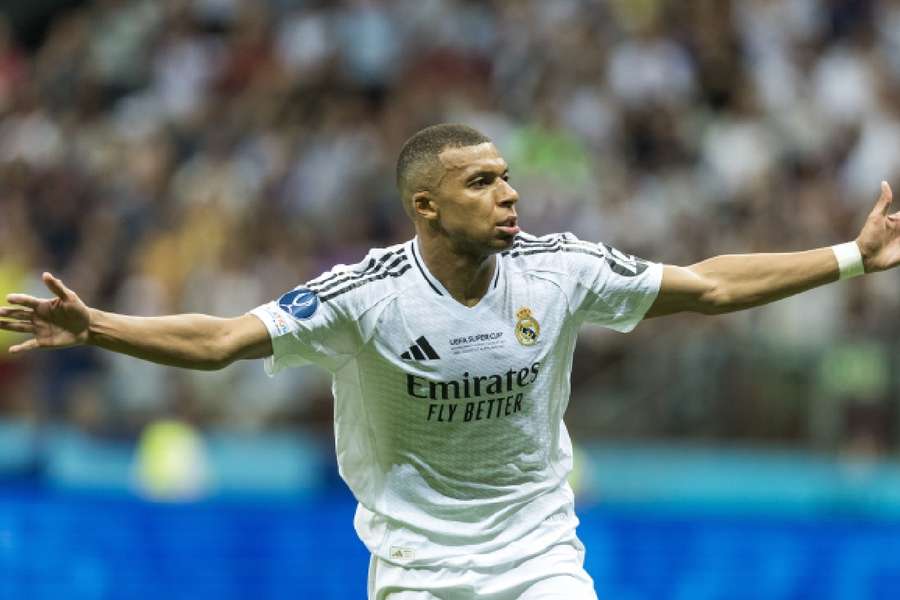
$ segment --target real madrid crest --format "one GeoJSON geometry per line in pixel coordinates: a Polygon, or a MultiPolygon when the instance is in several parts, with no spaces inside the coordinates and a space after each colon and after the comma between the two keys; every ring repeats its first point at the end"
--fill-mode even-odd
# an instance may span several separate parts
{"type": "Polygon", "coordinates": [[[540,331],[540,326],[538,322],[534,317],[529,308],[523,307],[518,310],[516,314],[518,320],[515,325],[515,335],[520,344],[524,346],[530,346],[536,344],[540,331]]]}

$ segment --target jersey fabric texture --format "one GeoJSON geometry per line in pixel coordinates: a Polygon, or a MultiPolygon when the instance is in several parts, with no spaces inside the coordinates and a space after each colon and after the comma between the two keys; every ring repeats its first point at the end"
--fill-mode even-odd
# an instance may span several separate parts
{"type": "Polygon", "coordinates": [[[426,268],[416,239],[387,248],[372,250],[362,262],[351,266],[341,265],[251,312],[263,321],[272,337],[273,355],[264,362],[270,376],[284,368],[314,363],[332,372],[338,470],[358,500],[355,529],[372,554],[382,561],[413,567],[485,568],[507,564],[539,553],[571,535],[578,522],[574,514],[573,493],[566,479],[572,468],[572,445],[562,418],[568,404],[573,351],[580,324],[590,321],[625,333],[635,327],[652,304],[660,287],[663,266],[629,256],[605,245],[582,241],[569,233],[537,237],[522,233],[499,255],[487,294],[472,308],[458,303],[426,268]]]}
{"type": "Polygon", "coordinates": [[[583,570],[584,547],[572,532],[570,538],[553,545],[536,556],[529,556],[502,567],[459,569],[444,567],[417,567],[399,566],[382,560],[374,556],[370,558],[367,598],[371,600],[598,600],[591,577],[583,570]]]}

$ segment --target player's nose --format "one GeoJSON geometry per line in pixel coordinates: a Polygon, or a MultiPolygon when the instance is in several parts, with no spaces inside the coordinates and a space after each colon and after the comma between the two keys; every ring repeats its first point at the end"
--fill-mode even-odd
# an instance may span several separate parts
{"type": "Polygon", "coordinates": [[[517,202],[519,197],[517,191],[512,187],[508,181],[501,180],[499,195],[500,200],[497,202],[502,206],[512,208],[517,202]]]}

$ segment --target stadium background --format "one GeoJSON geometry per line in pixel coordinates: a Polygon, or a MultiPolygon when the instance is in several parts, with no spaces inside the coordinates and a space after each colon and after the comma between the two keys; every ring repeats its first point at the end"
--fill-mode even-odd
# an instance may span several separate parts
{"type": "MultiPolygon", "coordinates": [[[[805,249],[853,239],[885,178],[900,185],[900,5],[886,0],[532,0],[346,0],[5,0],[0,9],[0,290],[46,295],[37,277],[50,269],[93,306],[133,314],[192,312],[236,316],[339,262],[355,262],[368,247],[406,240],[411,231],[393,189],[393,162],[405,137],[438,120],[466,122],[490,134],[510,163],[523,226],[533,233],[568,230],[647,258],[683,265],[719,253],[805,249]]],[[[715,318],[681,316],[645,323],[630,335],[586,329],[578,347],[567,423],[579,448],[576,478],[588,566],[602,597],[622,599],[893,598],[900,596],[900,469],[898,465],[898,273],[886,273],[826,287],[761,309],[715,318]]],[[[368,557],[351,529],[353,504],[334,467],[329,380],[323,373],[304,368],[267,380],[259,363],[238,364],[218,373],[179,372],[84,348],[0,361],[0,598],[362,598],[368,557]]]]}

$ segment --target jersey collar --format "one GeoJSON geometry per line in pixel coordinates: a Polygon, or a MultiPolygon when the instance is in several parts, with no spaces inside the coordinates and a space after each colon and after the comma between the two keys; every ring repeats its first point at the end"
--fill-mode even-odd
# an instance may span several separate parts
{"type": "MultiPolygon", "coordinates": [[[[410,252],[419,271],[431,288],[437,295],[446,297],[452,299],[452,297],[440,281],[430,273],[421,254],[418,239],[418,235],[410,241],[410,252]]],[[[495,273],[490,287],[488,293],[496,288],[500,279],[501,263],[500,256],[498,255],[495,261],[495,273]]]]}

